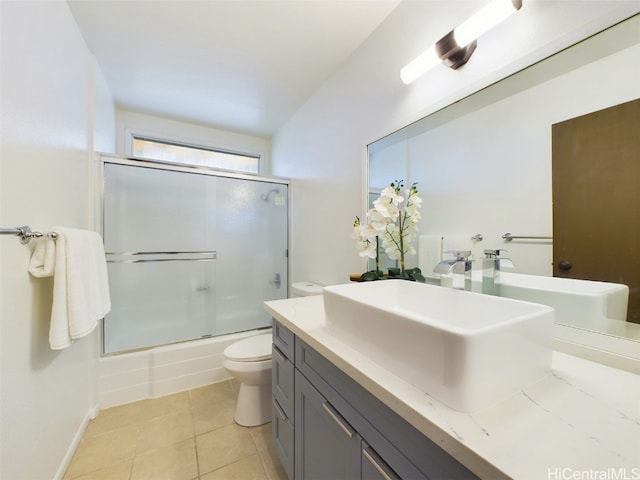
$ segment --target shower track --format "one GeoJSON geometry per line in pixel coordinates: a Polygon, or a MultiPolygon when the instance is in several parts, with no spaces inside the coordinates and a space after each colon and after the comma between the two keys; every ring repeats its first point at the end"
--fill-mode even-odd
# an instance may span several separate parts
{"type": "Polygon", "coordinates": [[[106,252],[107,263],[134,263],[157,262],[180,261],[213,261],[217,259],[217,251],[186,251],[184,252],[123,252],[119,253],[111,252],[106,252]]]}

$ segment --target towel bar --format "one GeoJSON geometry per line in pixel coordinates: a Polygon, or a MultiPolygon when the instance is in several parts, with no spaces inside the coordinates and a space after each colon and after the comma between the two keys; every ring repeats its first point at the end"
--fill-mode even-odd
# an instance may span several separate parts
{"type": "Polygon", "coordinates": [[[217,251],[183,251],[181,252],[106,252],[107,263],[140,263],[157,262],[180,261],[212,261],[217,259],[217,251]]]}
{"type": "Polygon", "coordinates": [[[553,238],[554,237],[546,236],[517,236],[513,235],[510,233],[506,233],[501,237],[506,241],[510,241],[516,239],[524,239],[545,240],[552,240],[553,238]]]}
{"type": "Polygon", "coordinates": [[[28,244],[32,238],[38,238],[44,236],[55,239],[58,235],[54,232],[50,232],[46,234],[43,234],[39,232],[33,232],[30,227],[25,225],[20,227],[12,228],[0,228],[0,235],[14,235],[20,237],[20,242],[24,245],[28,244]]]}

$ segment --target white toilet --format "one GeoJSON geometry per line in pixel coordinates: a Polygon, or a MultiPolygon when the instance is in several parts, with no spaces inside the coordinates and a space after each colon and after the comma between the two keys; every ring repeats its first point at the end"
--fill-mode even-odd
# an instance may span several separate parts
{"type": "Polygon", "coordinates": [[[292,284],[290,290],[290,294],[291,298],[299,297],[303,297],[317,295],[321,295],[323,291],[323,287],[317,284],[310,282],[297,282],[292,284]]]}
{"type": "MultiPolygon", "coordinates": [[[[240,384],[234,419],[240,426],[257,426],[271,421],[272,396],[271,387],[272,357],[272,333],[246,338],[230,345],[223,352],[224,357],[223,366],[240,384]]],[[[297,297],[322,294],[322,287],[309,282],[292,283],[291,290],[291,297],[297,297]]]]}
{"type": "Polygon", "coordinates": [[[257,426],[271,421],[271,405],[272,335],[269,333],[246,338],[227,347],[223,352],[224,358],[223,366],[240,384],[234,419],[241,426],[257,426]]]}

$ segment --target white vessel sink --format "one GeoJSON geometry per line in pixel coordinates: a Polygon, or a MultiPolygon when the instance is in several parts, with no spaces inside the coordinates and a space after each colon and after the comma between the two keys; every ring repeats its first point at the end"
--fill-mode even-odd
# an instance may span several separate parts
{"type": "Polygon", "coordinates": [[[553,309],[547,306],[400,280],[388,280],[325,287],[324,294],[327,328],[329,332],[387,370],[454,409],[465,412],[473,412],[489,406],[545,376],[551,370],[551,342],[554,317],[553,309]]]}

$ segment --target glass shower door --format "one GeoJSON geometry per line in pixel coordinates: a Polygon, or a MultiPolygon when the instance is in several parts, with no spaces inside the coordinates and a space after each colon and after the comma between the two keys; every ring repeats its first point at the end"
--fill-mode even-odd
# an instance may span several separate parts
{"type": "Polygon", "coordinates": [[[217,210],[216,225],[218,257],[216,267],[217,282],[216,323],[215,331],[216,335],[262,327],[270,324],[270,317],[263,308],[263,301],[287,297],[287,265],[288,217],[286,201],[287,185],[220,177],[217,182],[216,199],[217,210]]]}
{"type": "Polygon", "coordinates": [[[287,272],[287,228],[286,185],[240,178],[218,177],[214,175],[104,162],[104,236],[110,280],[112,311],[104,320],[104,354],[114,353],[268,326],[271,320],[262,307],[264,300],[286,298],[287,272]],[[276,189],[280,194],[268,193],[276,189]]]}

